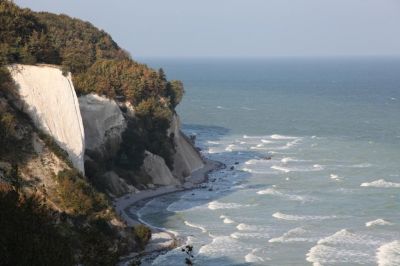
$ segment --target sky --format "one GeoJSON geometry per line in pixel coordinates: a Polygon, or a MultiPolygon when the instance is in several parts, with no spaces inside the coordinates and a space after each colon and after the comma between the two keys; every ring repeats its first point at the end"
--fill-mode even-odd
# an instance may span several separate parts
{"type": "Polygon", "coordinates": [[[38,11],[48,11],[56,13],[62,13],[85,20],[108,32],[119,45],[137,57],[231,57],[314,56],[383,56],[400,55],[400,0],[196,0],[64,0],[14,0],[18,5],[38,11]]]}

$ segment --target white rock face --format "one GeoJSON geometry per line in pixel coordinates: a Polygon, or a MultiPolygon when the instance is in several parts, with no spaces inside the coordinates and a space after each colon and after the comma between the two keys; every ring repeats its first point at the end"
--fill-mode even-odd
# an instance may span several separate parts
{"type": "Polygon", "coordinates": [[[152,178],[153,184],[158,185],[178,185],[179,181],[173,176],[170,170],[165,163],[164,159],[161,157],[157,155],[155,155],[147,151],[145,153],[145,158],[143,163],[143,167],[147,174],[152,178]]]}
{"type": "Polygon", "coordinates": [[[67,152],[75,168],[84,173],[84,132],[81,115],[77,98],[74,87],[71,80],[71,76],[63,76],[61,70],[57,67],[45,65],[34,66],[17,64],[8,67],[9,70],[18,88],[18,93],[21,100],[20,106],[22,110],[30,116],[36,126],[54,138],[58,145],[67,152]]]}
{"type": "Polygon", "coordinates": [[[180,130],[180,123],[178,115],[174,115],[168,134],[174,133],[174,138],[176,146],[176,152],[174,156],[174,165],[173,174],[182,181],[188,176],[195,171],[203,167],[204,163],[199,153],[183,134],[180,130]]]}
{"type": "Polygon", "coordinates": [[[136,188],[126,183],[126,181],[118,176],[115,172],[111,171],[104,173],[102,177],[104,181],[103,181],[107,188],[108,192],[114,194],[112,195],[120,196],[124,194],[137,191],[136,188]]]}
{"type": "Polygon", "coordinates": [[[113,150],[118,149],[119,145],[122,141],[121,136],[126,127],[126,121],[119,107],[115,101],[93,94],[83,96],[79,97],[79,102],[84,128],[86,138],[85,141],[86,149],[97,151],[113,153],[113,150]],[[111,142],[107,147],[105,147],[106,142],[111,142]]]}

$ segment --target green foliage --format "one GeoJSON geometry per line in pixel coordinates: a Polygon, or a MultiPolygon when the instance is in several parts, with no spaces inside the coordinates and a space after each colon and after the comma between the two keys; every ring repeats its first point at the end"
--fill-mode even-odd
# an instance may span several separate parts
{"type": "Polygon", "coordinates": [[[123,132],[122,137],[123,145],[121,145],[116,157],[115,156],[115,161],[118,166],[128,170],[138,170],[143,163],[144,157],[144,153],[146,144],[143,140],[144,133],[139,127],[136,119],[129,119],[126,130],[123,132]]]}
{"type": "Polygon", "coordinates": [[[173,168],[173,155],[175,151],[173,136],[168,136],[167,131],[170,126],[172,115],[172,111],[168,108],[157,98],[150,98],[143,101],[136,107],[136,115],[141,127],[146,133],[143,137],[143,142],[145,143],[146,149],[153,153],[163,157],[168,167],[171,169],[173,168]]]}
{"type": "MultiPolygon", "coordinates": [[[[63,15],[57,15],[45,12],[34,12],[28,9],[21,9],[11,2],[2,0],[0,4],[0,54],[0,63],[12,63],[16,62],[28,64],[45,63],[61,64],[63,73],[72,72],[74,84],[78,94],[87,94],[92,92],[115,99],[128,101],[137,108],[138,117],[135,122],[139,129],[128,131],[124,136],[132,146],[121,151],[118,159],[119,163],[129,168],[137,169],[139,164],[143,161],[143,151],[146,149],[163,157],[168,165],[172,170],[172,155],[174,151],[173,139],[166,134],[172,116],[173,110],[181,100],[184,92],[182,83],[178,81],[168,82],[163,70],[155,71],[145,65],[133,61],[128,54],[117,45],[108,34],[89,23],[63,15]],[[129,167],[126,162],[132,158],[134,163],[129,167]]],[[[62,157],[62,151],[56,154],[62,157]]],[[[2,70],[0,70],[0,80],[2,77],[2,70]]],[[[57,146],[51,145],[57,151],[57,146]]]]}
{"type": "Polygon", "coordinates": [[[129,55],[121,49],[118,46],[107,33],[95,27],[90,23],[77,19],[72,18],[66,15],[58,15],[45,12],[40,12],[35,14],[36,18],[43,24],[46,25],[48,38],[50,39],[55,48],[61,54],[63,68],[75,74],[83,72],[97,60],[104,59],[120,59],[129,58],[129,55]]]}
{"type": "Polygon", "coordinates": [[[73,165],[69,157],[67,152],[58,145],[54,138],[44,132],[39,129],[37,129],[37,132],[40,138],[46,145],[55,155],[61,159],[71,167],[73,167],[73,165]]]}
{"type": "Polygon", "coordinates": [[[83,265],[88,266],[103,266],[116,265],[118,261],[119,256],[118,252],[112,250],[112,238],[104,234],[104,231],[98,229],[93,224],[89,227],[85,228],[80,232],[79,236],[81,255],[80,261],[83,265]]]}
{"type": "Polygon", "coordinates": [[[72,215],[80,215],[85,216],[93,214],[97,212],[105,211],[108,205],[107,201],[104,195],[97,192],[86,181],[74,170],[66,170],[59,172],[56,178],[58,184],[57,191],[57,195],[60,200],[61,206],[69,211],[72,215]]]}
{"type": "MultiPolygon", "coordinates": [[[[76,225],[72,226],[68,223],[63,222],[64,218],[57,222],[56,216],[63,216],[51,210],[46,205],[45,199],[35,194],[31,196],[26,196],[18,190],[18,186],[0,182],[0,265],[74,265],[81,264],[86,266],[109,265],[116,265],[120,254],[119,249],[115,247],[116,232],[114,232],[103,218],[84,219],[85,225],[81,226],[75,218],[76,225]]],[[[10,180],[13,183],[17,184],[21,178],[18,175],[18,171],[12,170],[10,176],[6,176],[6,180],[10,180]]],[[[85,194],[82,200],[87,201],[85,194]]]]}
{"type": "Polygon", "coordinates": [[[1,147],[0,152],[0,156],[6,155],[6,154],[10,153],[14,149],[16,144],[18,140],[15,136],[17,124],[17,122],[14,116],[10,113],[4,110],[1,110],[3,108],[0,108],[0,144],[1,147]]]}
{"type": "Polygon", "coordinates": [[[43,200],[39,197],[35,195],[27,197],[18,192],[9,185],[5,183],[0,183],[0,257],[1,265],[74,265],[72,251],[67,238],[61,235],[54,222],[51,212],[46,206],[43,200]]]}
{"type": "Polygon", "coordinates": [[[146,226],[142,224],[141,224],[134,227],[134,232],[136,241],[141,249],[144,249],[148,242],[151,238],[151,229],[146,226]]]}
{"type": "Polygon", "coordinates": [[[59,63],[60,60],[57,52],[47,37],[45,25],[39,22],[34,13],[28,9],[22,9],[18,7],[10,1],[1,0],[0,3],[0,57],[0,62],[5,63],[11,63],[15,62],[30,63],[40,62],[53,63],[59,63]]]}
{"type": "Polygon", "coordinates": [[[165,93],[165,81],[161,79],[155,71],[142,64],[137,63],[129,59],[123,60],[102,60],[96,61],[85,73],[74,76],[74,84],[78,93],[83,94],[94,92],[100,95],[104,95],[110,98],[114,98],[117,96],[121,96],[134,105],[138,104],[142,101],[150,97],[160,96],[165,93]]]}
{"type": "Polygon", "coordinates": [[[174,108],[180,103],[183,97],[184,93],[184,89],[183,84],[181,81],[177,80],[174,80],[167,83],[166,92],[167,90],[167,96],[170,98],[171,104],[173,107],[174,108]]]}
{"type": "Polygon", "coordinates": [[[1,62],[0,63],[0,93],[8,94],[13,93],[14,93],[15,89],[15,86],[13,81],[8,70],[3,66],[1,62]]]}

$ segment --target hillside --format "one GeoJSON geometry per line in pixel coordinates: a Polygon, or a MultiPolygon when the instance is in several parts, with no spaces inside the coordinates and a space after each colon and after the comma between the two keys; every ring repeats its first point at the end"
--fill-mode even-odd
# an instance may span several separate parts
{"type": "Polygon", "coordinates": [[[182,98],[184,91],[181,81],[168,81],[162,69],[156,71],[131,59],[128,53],[121,49],[107,33],[98,29],[89,23],[63,15],[59,15],[22,9],[11,2],[0,0],[0,145],[0,213],[2,217],[0,227],[0,260],[7,265],[73,265],[79,263],[86,265],[114,265],[120,256],[142,248],[148,239],[147,229],[128,227],[111,207],[112,198],[156,186],[174,185],[179,187],[191,173],[204,165],[198,152],[181,132],[175,108],[182,98]]]}

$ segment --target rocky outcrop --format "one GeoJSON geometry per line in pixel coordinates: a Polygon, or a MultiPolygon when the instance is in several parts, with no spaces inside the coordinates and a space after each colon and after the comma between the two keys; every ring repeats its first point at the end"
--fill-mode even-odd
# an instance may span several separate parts
{"type": "Polygon", "coordinates": [[[164,159],[161,157],[157,155],[155,155],[147,151],[145,153],[145,158],[143,164],[143,168],[146,173],[152,178],[152,183],[156,185],[177,185],[180,183],[172,174],[170,170],[165,163],[164,159]]]}
{"type": "Polygon", "coordinates": [[[20,109],[31,117],[36,127],[53,137],[57,144],[67,152],[70,159],[75,168],[84,173],[84,152],[85,148],[84,139],[84,132],[81,115],[77,98],[71,79],[70,75],[64,76],[59,68],[52,66],[44,65],[34,66],[17,64],[8,67],[9,70],[17,86],[17,90],[19,100],[15,103],[20,109]]]}
{"type": "Polygon", "coordinates": [[[180,128],[180,121],[178,115],[174,115],[171,124],[168,134],[173,134],[176,147],[176,152],[174,155],[174,160],[173,175],[183,182],[185,178],[195,171],[203,167],[204,163],[199,153],[185,135],[181,132],[180,128]]]}
{"type": "Polygon", "coordinates": [[[126,193],[135,192],[139,191],[136,188],[131,185],[127,184],[127,182],[123,179],[118,176],[115,172],[111,171],[104,173],[101,177],[102,182],[104,183],[104,186],[109,194],[111,194],[115,196],[120,196],[126,193]]]}
{"type": "Polygon", "coordinates": [[[121,136],[126,127],[126,122],[122,113],[119,107],[115,101],[93,94],[83,96],[79,97],[79,104],[83,122],[85,134],[85,142],[86,150],[100,153],[102,158],[112,157],[117,152],[122,141],[122,137],[121,136]]]}

